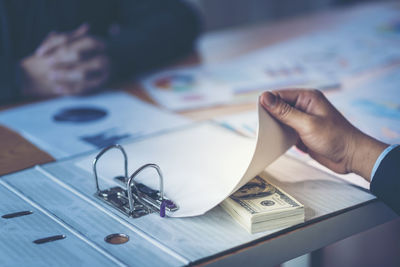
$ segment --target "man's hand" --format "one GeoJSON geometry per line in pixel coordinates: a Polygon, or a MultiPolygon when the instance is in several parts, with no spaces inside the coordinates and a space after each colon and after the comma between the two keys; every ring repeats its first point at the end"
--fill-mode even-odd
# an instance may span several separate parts
{"type": "Polygon", "coordinates": [[[291,127],[298,133],[299,139],[297,145],[299,149],[307,153],[314,159],[323,165],[336,172],[344,174],[350,172],[354,172],[360,175],[369,181],[373,166],[379,155],[388,145],[378,141],[361,132],[345,119],[341,114],[325,97],[320,91],[314,90],[308,90],[294,89],[292,90],[283,90],[271,92],[264,92],[260,100],[264,108],[275,118],[285,124],[291,127]]]}
{"type": "Polygon", "coordinates": [[[59,95],[80,94],[89,92],[101,86],[108,80],[110,72],[110,63],[108,57],[105,53],[105,46],[103,42],[89,35],[88,34],[89,27],[85,24],[76,30],[70,33],[50,33],[33,55],[25,59],[20,63],[24,74],[24,90],[27,95],[43,97],[50,96],[59,95]]]}

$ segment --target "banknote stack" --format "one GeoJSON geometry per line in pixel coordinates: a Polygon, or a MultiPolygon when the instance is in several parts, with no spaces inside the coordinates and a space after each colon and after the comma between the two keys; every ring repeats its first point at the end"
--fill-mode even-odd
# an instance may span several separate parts
{"type": "Polygon", "coordinates": [[[287,227],[304,222],[304,206],[288,194],[281,189],[269,183],[265,178],[265,173],[256,177],[220,204],[230,215],[252,234],[268,230],[287,227]]]}

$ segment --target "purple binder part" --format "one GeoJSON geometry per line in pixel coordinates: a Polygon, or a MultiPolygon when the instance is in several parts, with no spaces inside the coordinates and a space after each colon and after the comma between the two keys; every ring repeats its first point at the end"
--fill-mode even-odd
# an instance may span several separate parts
{"type": "Polygon", "coordinates": [[[176,208],[176,207],[175,203],[170,200],[164,199],[163,199],[160,206],[160,215],[161,217],[165,217],[165,214],[166,208],[171,209],[169,210],[176,208]]]}
{"type": "Polygon", "coordinates": [[[167,207],[170,209],[176,208],[176,205],[170,200],[165,200],[166,204],[166,208],[167,207]]]}
{"type": "Polygon", "coordinates": [[[165,210],[167,205],[168,205],[166,200],[162,200],[162,202],[160,206],[160,215],[161,217],[165,217],[165,210]]]}

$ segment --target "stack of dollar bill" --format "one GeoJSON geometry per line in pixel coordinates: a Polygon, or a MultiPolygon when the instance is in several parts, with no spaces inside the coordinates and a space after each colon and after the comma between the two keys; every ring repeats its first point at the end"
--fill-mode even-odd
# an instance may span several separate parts
{"type": "Polygon", "coordinates": [[[230,215],[252,234],[268,230],[287,227],[304,222],[304,206],[291,196],[278,187],[271,184],[265,179],[265,174],[256,177],[238,190],[220,204],[230,215]]]}

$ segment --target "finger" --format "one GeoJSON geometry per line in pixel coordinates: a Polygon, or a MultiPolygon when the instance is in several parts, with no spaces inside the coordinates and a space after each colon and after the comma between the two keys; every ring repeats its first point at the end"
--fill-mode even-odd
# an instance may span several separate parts
{"type": "Polygon", "coordinates": [[[69,48],[71,50],[78,51],[79,53],[83,53],[86,51],[92,51],[97,52],[104,51],[105,47],[105,43],[101,41],[89,36],[85,36],[85,37],[77,39],[70,43],[69,48]]]}
{"type": "Polygon", "coordinates": [[[35,50],[36,55],[40,56],[43,55],[45,49],[44,45],[49,42],[50,42],[50,41],[53,37],[57,35],[58,34],[54,31],[50,31],[46,36],[43,41],[42,41],[40,46],[35,50]]]}
{"type": "Polygon", "coordinates": [[[274,93],[279,95],[279,97],[292,106],[308,114],[321,115],[325,114],[324,107],[327,105],[321,102],[327,101],[324,96],[320,91],[312,89],[286,89],[282,90],[273,91],[274,93]]]}
{"type": "Polygon", "coordinates": [[[299,133],[303,132],[305,128],[307,128],[311,120],[311,116],[293,107],[280,98],[279,96],[267,91],[262,94],[261,99],[261,103],[263,106],[270,114],[283,123],[295,129],[299,133]]]}
{"type": "Polygon", "coordinates": [[[100,56],[79,66],[79,68],[68,69],[52,71],[50,77],[57,86],[56,86],[55,90],[58,92],[62,92],[65,94],[75,94],[90,91],[92,87],[97,87],[107,81],[109,77],[109,65],[108,60],[105,56],[100,56]]]}
{"type": "Polygon", "coordinates": [[[53,33],[50,37],[43,42],[41,46],[37,49],[36,54],[39,56],[43,56],[48,55],[55,51],[55,49],[61,45],[66,43],[67,41],[67,36],[66,34],[62,34],[53,33]]]}
{"type": "Polygon", "coordinates": [[[52,57],[50,61],[50,68],[53,69],[68,69],[80,64],[80,55],[78,54],[74,51],[67,50],[62,48],[57,53],[57,54],[52,57]]]}
{"type": "Polygon", "coordinates": [[[282,100],[283,100],[287,103],[293,106],[295,106],[297,102],[300,95],[304,93],[305,89],[300,89],[294,88],[296,89],[285,89],[275,90],[271,92],[276,95],[276,94],[280,96],[282,100]]]}
{"type": "Polygon", "coordinates": [[[52,68],[67,68],[82,62],[86,60],[94,57],[103,51],[105,46],[102,42],[98,41],[93,38],[89,37],[84,37],[78,40],[77,40],[70,45],[61,49],[53,56],[52,61],[52,68]]]}
{"type": "Polygon", "coordinates": [[[58,83],[62,83],[66,84],[67,83],[77,83],[83,81],[84,77],[84,73],[80,72],[82,71],[73,70],[71,71],[67,70],[64,70],[60,71],[54,71],[50,73],[50,78],[53,82],[58,83]]]}
{"type": "Polygon", "coordinates": [[[67,69],[81,66],[84,62],[82,56],[79,51],[73,50],[65,46],[59,48],[57,52],[51,57],[50,62],[50,68],[53,69],[67,69]]]}
{"type": "Polygon", "coordinates": [[[90,79],[99,75],[103,75],[104,73],[108,72],[109,66],[109,61],[107,57],[103,55],[99,55],[89,60],[88,60],[79,64],[75,64],[73,67],[65,68],[54,68],[50,73],[50,80],[57,82],[78,82],[86,79],[90,79]]]}
{"type": "Polygon", "coordinates": [[[63,95],[72,95],[89,93],[99,88],[104,84],[107,79],[107,75],[103,74],[105,75],[99,76],[98,76],[89,80],[86,80],[78,82],[70,82],[72,81],[66,82],[58,83],[55,88],[55,91],[63,95]]]}
{"type": "Polygon", "coordinates": [[[90,28],[89,24],[85,23],[84,23],[80,26],[69,35],[69,41],[73,41],[74,39],[79,38],[85,35],[89,32],[90,28]]]}
{"type": "Polygon", "coordinates": [[[70,42],[87,34],[89,30],[89,25],[85,23],[79,27],[74,31],[69,34],[65,33],[60,33],[50,32],[43,43],[42,44],[37,50],[36,52],[38,56],[43,56],[48,55],[54,52],[57,48],[70,42]]]}

